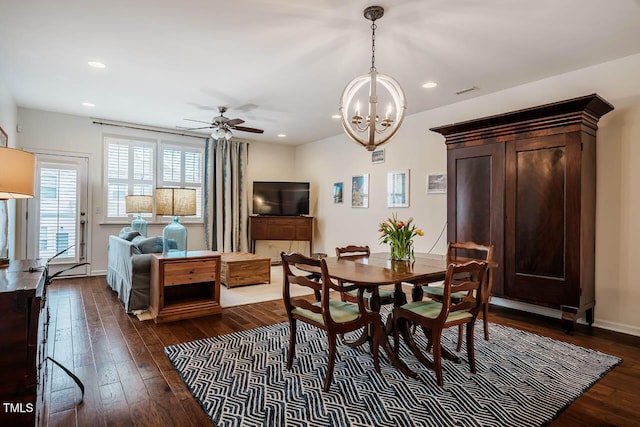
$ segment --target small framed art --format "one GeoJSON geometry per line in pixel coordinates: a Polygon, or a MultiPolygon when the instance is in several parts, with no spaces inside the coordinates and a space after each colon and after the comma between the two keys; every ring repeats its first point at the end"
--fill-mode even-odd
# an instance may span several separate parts
{"type": "Polygon", "coordinates": [[[368,198],[369,196],[369,174],[363,174],[361,175],[356,175],[352,177],[352,201],[351,206],[357,208],[368,208],[369,202],[368,198]]]}
{"type": "Polygon", "coordinates": [[[401,170],[403,171],[389,172],[387,175],[387,207],[409,207],[409,170],[401,170]]]}
{"type": "Polygon", "coordinates": [[[333,184],[333,199],[334,203],[343,203],[343,182],[337,182],[333,184]]]}
{"type": "Polygon", "coordinates": [[[427,193],[432,194],[447,194],[447,174],[428,174],[427,177],[427,193]]]}
{"type": "Polygon", "coordinates": [[[371,152],[371,162],[374,164],[380,163],[384,163],[385,159],[385,151],[383,147],[382,149],[378,149],[371,152]]]}

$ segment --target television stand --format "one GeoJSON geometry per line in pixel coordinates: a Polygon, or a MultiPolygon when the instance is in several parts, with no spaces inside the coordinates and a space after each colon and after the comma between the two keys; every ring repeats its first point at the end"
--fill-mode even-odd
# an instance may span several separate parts
{"type": "Polygon", "coordinates": [[[249,217],[250,236],[250,251],[255,254],[255,241],[260,240],[309,241],[309,255],[313,254],[313,217],[305,216],[280,216],[258,215],[253,215],[249,217]]]}

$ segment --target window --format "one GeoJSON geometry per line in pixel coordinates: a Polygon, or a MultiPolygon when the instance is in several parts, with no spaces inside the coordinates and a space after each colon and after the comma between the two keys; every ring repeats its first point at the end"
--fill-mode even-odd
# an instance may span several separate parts
{"type": "Polygon", "coordinates": [[[125,195],[153,195],[154,183],[154,173],[155,143],[150,141],[111,137],[105,137],[106,210],[105,220],[109,221],[118,220],[126,220],[128,216],[125,209],[125,195]]]}
{"type": "MultiPolygon", "coordinates": [[[[196,189],[197,201],[197,214],[192,217],[181,218],[181,222],[202,221],[202,200],[204,147],[163,142],[156,140],[137,139],[124,137],[104,136],[105,154],[105,220],[115,222],[125,222],[129,219],[125,209],[125,195],[154,195],[155,187],[173,187],[192,188],[196,189]]],[[[152,216],[150,213],[142,216],[152,216]]],[[[166,217],[161,220],[166,223],[166,217]]]]}
{"type": "Polygon", "coordinates": [[[180,221],[201,221],[202,217],[202,198],[203,164],[204,152],[203,148],[192,146],[181,146],[169,144],[161,144],[159,158],[161,174],[158,178],[158,187],[188,188],[192,188],[196,190],[196,215],[191,217],[185,217],[180,221]]]}

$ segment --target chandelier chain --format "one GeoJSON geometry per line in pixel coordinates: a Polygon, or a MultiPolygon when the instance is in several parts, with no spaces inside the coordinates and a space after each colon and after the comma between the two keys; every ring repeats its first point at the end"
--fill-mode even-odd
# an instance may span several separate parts
{"type": "Polygon", "coordinates": [[[375,64],[375,30],[377,26],[374,19],[371,26],[372,32],[372,55],[371,66],[370,71],[376,71],[375,64]]]}

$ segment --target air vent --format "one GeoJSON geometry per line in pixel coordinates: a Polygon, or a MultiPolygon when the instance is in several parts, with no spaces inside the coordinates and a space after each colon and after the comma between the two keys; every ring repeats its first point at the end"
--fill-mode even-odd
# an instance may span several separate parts
{"type": "Polygon", "coordinates": [[[473,86],[469,88],[467,88],[456,92],[455,91],[456,95],[461,95],[478,89],[477,87],[473,86]]]}

